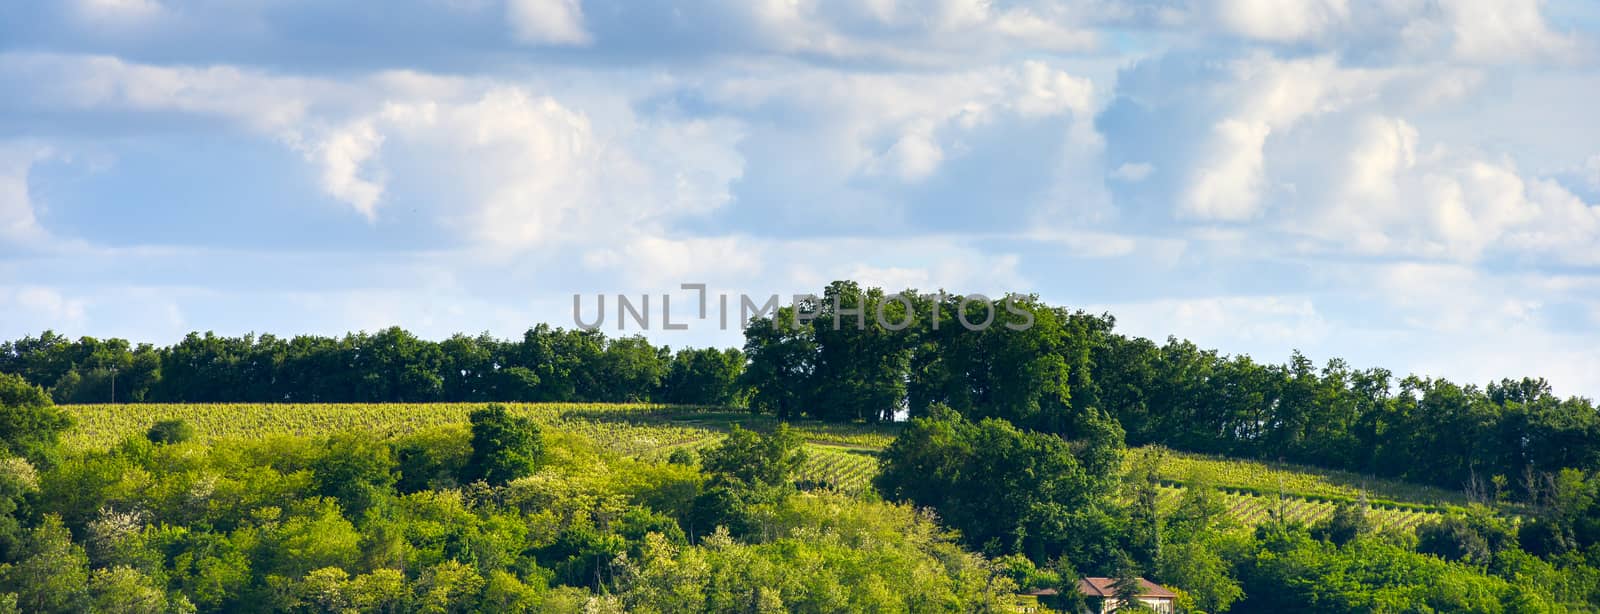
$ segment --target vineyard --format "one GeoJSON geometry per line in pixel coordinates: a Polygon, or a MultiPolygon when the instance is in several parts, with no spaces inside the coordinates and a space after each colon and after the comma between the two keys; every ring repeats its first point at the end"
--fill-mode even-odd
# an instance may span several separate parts
{"type": "MultiPolygon", "coordinates": [[[[1248,460],[1217,458],[1153,448],[1137,448],[1128,453],[1129,463],[1146,454],[1156,454],[1162,505],[1174,505],[1185,484],[1201,482],[1217,486],[1234,521],[1248,528],[1279,514],[1292,521],[1313,522],[1329,516],[1340,502],[1367,499],[1372,520],[1380,527],[1408,529],[1465,500],[1460,493],[1347,473],[1248,460]]],[[[382,434],[396,434],[445,425],[467,425],[469,412],[480,404],[444,403],[439,404],[117,405],[68,406],[78,425],[63,437],[68,447],[106,449],[129,436],[140,436],[156,420],[180,418],[194,426],[202,440],[250,439],[273,435],[314,435],[356,429],[382,434]]],[[[661,460],[677,448],[698,451],[715,445],[734,424],[763,432],[778,425],[777,418],[718,408],[697,408],[644,404],[578,404],[508,404],[512,411],[531,417],[546,427],[582,435],[612,453],[661,460]]],[[[898,427],[891,425],[863,425],[801,421],[789,423],[807,442],[801,480],[810,486],[857,494],[866,490],[877,471],[877,452],[893,440],[898,427]]]]}
{"type": "MultiPolygon", "coordinates": [[[[1249,528],[1272,519],[1275,515],[1292,522],[1311,524],[1329,517],[1333,514],[1338,504],[1327,501],[1292,495],[1261,495],[1224,489],[1219,493],[1229,520],[1242,527],[1249,528]]],[[[1375,527],[1382,529],[1409,530],[1437,515],[1438,511],[1426,511],[1375,504],[1369,507],[1367,515],[1375,527]]],[[[1165,512],[1176,507],[1184,489],[1177,487],[1163,486],[1158,489],[1158,508],[1165,512]]]]}

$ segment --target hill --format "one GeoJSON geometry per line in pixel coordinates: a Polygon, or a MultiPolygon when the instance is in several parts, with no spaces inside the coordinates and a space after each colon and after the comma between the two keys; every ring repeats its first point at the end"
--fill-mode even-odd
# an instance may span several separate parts
{"type": "MultiPolygon", "coordinates": [[[[1186,485],[1198,481],[1214,485],[1220,491],[1231,517],[1242,527],[1252,527],[1278,513],[1291,520],[1311,523],[1331,515],[1338,504],[1366,498],[1377,526],[1408,530],[1435,516],[1468,503],[1463,493],[1356,474],[1278,463],[1190,454],[1157,448],[1133,448],[1127,456],[1130,463],[1145,453],[1157,455],[1162,505],[1174,505],[1186,485]]],[[[311,435],[354,429],[393,435],[435,426],[467,424],[467,414],[480,403],[397,404],[147,404],[66,406],[78,425],[63,438],[68,447],[104,449],[129,436],[140,434],[158,419],[183,419],[195,427],[200,440],[248,439],[277,434],[311,435]]],[[[551,427],[582,434],[614,453],[644,458],[662,458],[678,449],[699,450],[712,446],[735,424],[763,432],[779,423],[773,416],[718,408],[639,404],[510,404],[511,408],[551,427]]],[[[802,420],[790,423],[807,441],[808,459],[802,473],[806,482],[858,494],[868,488],[877,470],[876,453],[894,439],[898,425],[841,424],[802,420]]]]}

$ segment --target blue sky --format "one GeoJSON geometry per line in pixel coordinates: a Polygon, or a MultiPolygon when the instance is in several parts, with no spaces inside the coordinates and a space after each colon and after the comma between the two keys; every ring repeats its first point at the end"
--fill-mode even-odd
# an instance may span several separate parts
{"type": "MultiPolygon", "coordinates": [[[[515,335],[537,321],[570,326],[572,294],[673,294],[688,305],[681,283],[707,283],[713,293],[792,294],[844,277],[884,287],[1037,293],[1055,303],[1114,313],[1124,331],[1160,339],[1169,334],[1276,362],[1297,348],[1310,356],[1481,383],[1503,376],[1546,376],[1561,393],[1600,397],[1600,127],[1600,5],[1586,0],[924,0],[424,0],[360,4],[298,0],[26,0],[0,5],[0,338],[43,331],[170,343],[189,330],[331,334],[398,324],[435,339],[460,331],[515,335]]],[[[739,333],[697,323],[688,331],[649,331],[670,345],[739,344],[739,333]]]]}

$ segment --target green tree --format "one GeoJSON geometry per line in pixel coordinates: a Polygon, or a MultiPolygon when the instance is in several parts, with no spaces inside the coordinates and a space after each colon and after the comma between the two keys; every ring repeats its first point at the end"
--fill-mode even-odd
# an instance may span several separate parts
{"type": "Polygon", "coordinates": [[[704,452],[701,463],[702,469],[717,479],[731,479],[748,486],[784,486],[790,483],[793,473],[805,460],[802,437],[786,424],[780,424],[767,434],[758,434],[735,425],[721,444],[704,452]]]}
{"type": "Polygon", "coordinates": [[[50,613],[72,613],[84,611],[88,604],[88,559],[83,549],[71,541],[69,532],[59,518],[47,515],[43,522],[32,530],[21,546],[16,562],[0,565],[0,592],[16,593],[18,606],[25,612],[50,613]]]}
{"type": "Polygon", "coordinates": [[[483,480],[492,485],[499,485],[532,474],[537,468],[543,453],[543,439],[538,426],[528,417],[512,415],[505,406],[496,404],[470,413],[472,436],[472,454],[465,468],[465,481],[483,480]]]}
{"type": "Polygon", "coordinates": [[[154,443],[163,444],[183,443],[192,440],[196,434],[194,427],[181,419],[168,419],[158,421],[151,426],[146,435],[147,439],[154,443]]]}
{"type": "Polygon", "coordinates": [[[54,406],[49,396],[40,388],[15,375],[0,373],[0,445],[3,451],[15,456],[23,456],[36,464],[47,463],[54,458],[56,444],[60,434],[71,427],[72,421],[70,416],[54,406]]]}
{"type": "Polygon", "coordinates": [[[1343,502],[1338,505],[1331,516],[1320,523],[1313,530],[1313,535],[1321,539],[1325,539],[1337,545],[1343,545],[1372,532],[1372,524],[1367,515],[1367,507],[1364,496],[1358,503],[1343,502]]]}
{"type": "Polygon", "coordinates": [[[163,589],[150,578],[135,569],[125,566],[94,570],[89,579],[89,601],[93,612],[112,614],[165,614],[168,610],[169,604],[163,589]]]}
{"type": "Polygon", "coordinates": [[[1145,593],[1140,569],[1134,559],[1126,554],[1119,552],[1114,563],[1113,581],[1111,585],[1112,593],[1117,602],[1116,612],[1138,612],[1146,609],[1139,597],[1145,593]]]}
{"type": "Polygon", "coordinates": [[[391,448],[387,443],[365,431],[349,431],[332,435],[327,438],[320,453],[311,463],[312,481],[317,494],[337,499],[346,513],[353,518],[358,517],[379,500],[391,494],[395,479],[394,470],[396,465],[391,448]]]}
{"type": "Polygon", "coordinates": [[[1218,545],[1198,539],[1165,545],[1154,567],[1155,579],[1165,585],[1182,589],[1193,601],[1198,610],[1205,612],[1224,612],[1244,596],[1243,589],[1233,575],[1231,564],[1220,555],[1218,545]]]}
{"type": "Polygon", "coordinates": [[[990,418],[975,423],[937,405],[926,418],[914,418],[882,454],[880,473],[873,483],[885,498],[933,508],[951,526],[959,530],[966,544],[999,552],[1021,552],[1040,563],[1066,553],[1070,560],[1090,560],[1082,553],[1103,550],[1120,531],[1102,531],[1092,527],[1107,525],[1102,517],[1109,504],[1100,483],[1116,481],[1117,476],[1089,476],[1065,439],[1052,435],[1022,431],[1004,421],[990,418]]]}

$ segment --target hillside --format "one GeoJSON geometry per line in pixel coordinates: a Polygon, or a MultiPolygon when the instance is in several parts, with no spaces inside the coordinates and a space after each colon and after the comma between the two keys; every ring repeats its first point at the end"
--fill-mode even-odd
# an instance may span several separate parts
{"type": "MultiPolygon", "coordinates": [[[[1218,487],[1232,519],[1243,527],[1255,526],[1277,512],[1292,520],[1310,523],[1330,516],[1339,502],[1358,500],[1364,493],[1378,527],[1409,529],[1446,510],[1467,503],[1462,493],[1355,474],[1277,463],[1203,456],[1161,449],[1135,448],[1127,454],[1130,463],[1145,453],[1158,454],[1162,506],[1174,505],[1186,484],[1199,479],[1218,487]]],[[[78,425],[63,438],[70,448],[104,448],[144,430],[157,419],[180,418],[195,426],[202,440],[253,438],[277,434],[314,435],[353,428],[391,435],[439,425],[466,425],[468,412],[480,404],[442,403],[438,404],[158,404],[68,406],[78,425]]],[[[512,404],[513,410],[555,428],[585,435],[613,453],[646,458],[663,458],[676,449],[700,450],[714,445],[734,423],[756,430],[767,430],[779,422],[773,417],[723,409],[643,404],[553,404],[512,404]]],[[[895,438],[897,425],[853,425],[801,420],[790,424],[807,440],[808,459],[803,471],[803,480],[856,494],[868,487],[877,470],[876,452],[895,438]]]]}

